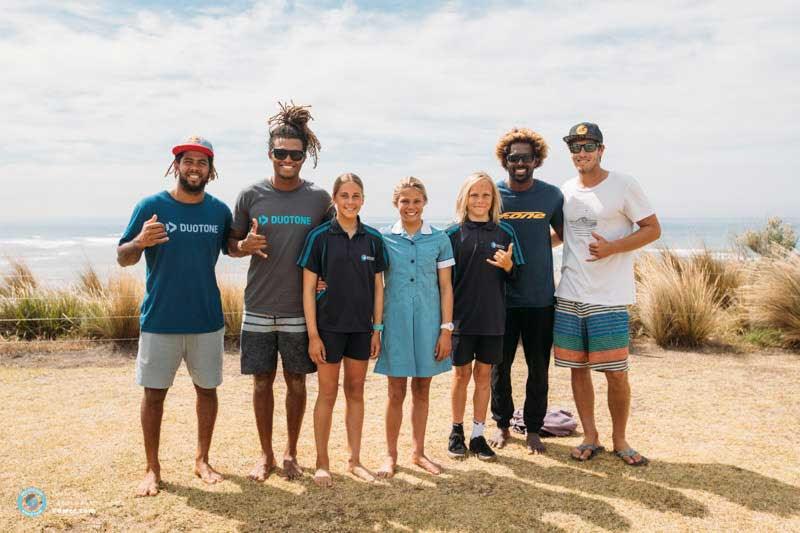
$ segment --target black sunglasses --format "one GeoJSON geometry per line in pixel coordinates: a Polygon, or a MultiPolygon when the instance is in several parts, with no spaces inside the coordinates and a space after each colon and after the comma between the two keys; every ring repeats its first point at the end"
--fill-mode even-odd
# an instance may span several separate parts
{"type": "Polygon", "coordinates": [[[588,153],[596,151],[601,144],[594,142],[591,142],[583,144],[574,143],[569,145],[569,149],[571,153],[576,154],[580,153],[582,149],[588,153]]]}
{"type": "Polygon", "coordinates": [[[279,160],[285,160],[288,155],[292,161],[300,161],[305,155],[305,151],[301,150],[273,149],[272,152],[274,159],[279,160]]]}
{"type": "Polygon", "coordinates": [[[507,162],[514,163],[521,162],[528,163],[532,162],[535,158],[533,154],[510,154],[506,156],[507,162]]]}

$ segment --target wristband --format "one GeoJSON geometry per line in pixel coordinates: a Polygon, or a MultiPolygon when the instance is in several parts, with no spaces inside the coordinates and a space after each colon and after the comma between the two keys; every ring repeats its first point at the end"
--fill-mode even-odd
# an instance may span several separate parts
{"type": "Polygon", "coordinates": [[[373,324],[372,328],[374,332],[380,332],[384,331],[384,324],[373,324]]]}

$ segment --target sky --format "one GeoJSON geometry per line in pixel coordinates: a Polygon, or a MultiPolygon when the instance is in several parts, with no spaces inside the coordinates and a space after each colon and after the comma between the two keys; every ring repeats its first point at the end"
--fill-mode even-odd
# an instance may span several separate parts
{"type": "Polygon", "coordinates": [[[173,184],[163,175],[171,159],[170,148],[191,134],[206,136],[214,145],[220,178],[206,190],[232,205],[241,188],[272,175],[266,154],[267,118],[276,112],[278,100],[312,105],[313,127],[323,146],[317,169],[306,163],[302,176],[329,190],[336,175],[353,171],[365,180],[365,217],[392,218],[391,189],[402,176],[415,175],[427,184],[430,200],[425,217],[438,220],[451,216],[458,186],[472,171],[482,170],[499,179],[506,176],[492,153],[499,137],[513,126],[528,127],[544,135],[551,152],[535,176],[558,186],[575,174],[562,138],[578,121],[598,122],[605,136],[604,167],[637,177],[661,217],[792,217],[800,213],[800,184],[792,165],[800,151],[799,49],[795,36],[800,9],[795,1],[623,2],[551,1],[519,2],[433,2],[235,1],[231,2],[75,1],[46,2],[6,0],[0,20],[0,69],[4,80],[0,98],[3,126],[0,130],[0,220],[127,219],[137,200],[173,184]]]}

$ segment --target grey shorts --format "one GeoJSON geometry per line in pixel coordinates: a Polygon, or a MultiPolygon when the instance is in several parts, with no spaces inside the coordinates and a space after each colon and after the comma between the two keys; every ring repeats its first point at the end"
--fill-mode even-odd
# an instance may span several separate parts
{"type": "Polygon", "coordinates": [[[166,389],[172,386],[174,378],[182,360],[186,361],[188,371],[195,385],[202,388],[210,389],[218,387],[222,382],[222,369],[224,345],[224,328],[214,332],[194,334],[164,334],[141,332],[136,363],[136,381],[140,386],[157,389],[166,389]]]}
{"type": "Polygon", "coordinates": [[[279,317],[245,311],[243,318],[240,342],[241,350],[241,373],[247,375],[272,373],[277,369],[278,353],[280,355],[284,372],[299,374],[308,374],[316,371],[316,366],[310,358],[308,352],[308,338],[304,317],[279,317]]]}

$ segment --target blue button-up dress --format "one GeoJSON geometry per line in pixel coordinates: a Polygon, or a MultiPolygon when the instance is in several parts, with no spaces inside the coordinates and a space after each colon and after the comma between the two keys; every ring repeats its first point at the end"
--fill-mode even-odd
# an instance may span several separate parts
{"type": "Polygon", "coordinates": [[[382,350],[375,367],[375,372],[394,377],[431,377],[451,369],[451,358],[436,362],[435,349],[440,332],[441,317],[438,278],[438,270],[455,265],[451,244],[446,234],[426,224],[413,236],[408,236],[399,220],[394,226],[382,229],[385,247],[389,255],[389,268],[385,273],[384,310],[383,319],[385,327],[382,338],[382,350]]]}

